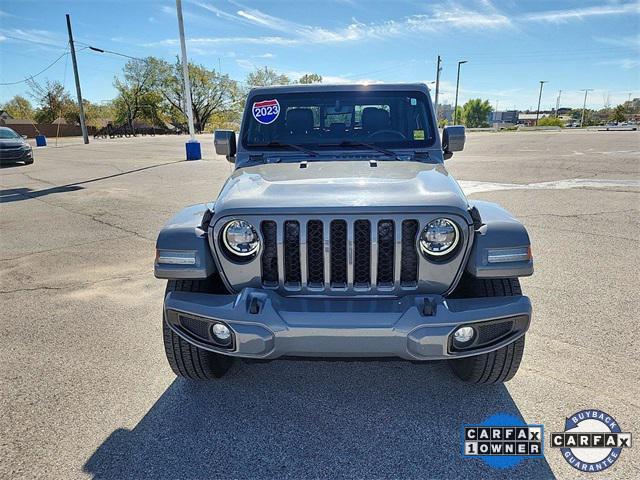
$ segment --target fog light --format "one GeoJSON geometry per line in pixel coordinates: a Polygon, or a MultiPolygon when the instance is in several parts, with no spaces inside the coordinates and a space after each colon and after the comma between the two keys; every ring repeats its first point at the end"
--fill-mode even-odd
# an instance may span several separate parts
{"type": "Polygon", "coordinates": [[[217,323],[212,326],[212,334],[214,338],[219,344],[224,345],[229,345],[231,342],[231,332],[229,328],[225,325],[217,323]]]}
{"type": "Polygon", "coordinates": [[[467,327],[462,327],[458,329],[454,332],[454,342],[459,345],[463,346],[469,344],[474,337],[475,332],[472,327],[466,326],[467,327]]]}

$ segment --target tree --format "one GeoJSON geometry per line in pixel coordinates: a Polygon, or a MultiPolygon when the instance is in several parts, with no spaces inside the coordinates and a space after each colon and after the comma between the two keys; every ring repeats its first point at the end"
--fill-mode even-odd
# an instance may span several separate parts
{"type": "Polygon", "coordinates": [[[69,112],[75,108],[75,104],[68,93],[60,82],[46,80],[44,84],[40,84],[31,78],[27,82],[30,88],[30,96],[36,101],[38,108],[34,115],[34,119],[39,123],[51,123],[59,117],[65,117],[69,112]]]}
{"type": "Polygon", "coordinates": [[[126,121],[133,131],[135,120],[141,118],[156,123],[160,123],[160,104],[163,98],[156,89],[159,70],[159,61],[152,56],[144,60],[129,60],[123,68],[123,78],[114,78],[114,85],[119,94],[114,101],[117,122],[126,121]]]}
{"type": "Polygon", "coordinates": [[[287,85],[291,83],[289,77],[283,74],[279,74],[274,70],[272,70],[265,66],[263,69],[257,69],[253,72],[249,73],[246,80],[247,85],[251,87],[278,85],[287,85]]]}
{"type": "Polygon", "coordinates": [[[625,105],[621,104],[614,108],[612,113],[611,120],[617,122],[624,122],[626,119],[625,112],[626,114],[626,110],[625,105]]]}
{"type": "Polygon", "coordinates": [[[4,110],[15,119],[21,119],[32,120],[34,117],[34,110],[29,100],[22,96],[17,95],[3,105],[2,109],[4,110]]]}
{"type": "MultiPolygon", "coordinates": [[[[221,74],[212,69],[210,70],[203,66],[189,63],[189,75],[191,87],[191,102],[195,128],[199,132],[203,130],[216,113],[216,122],[229,122],[240,115],[237,105],[241,94],[238,84],[227,75],[221,74]]],[[[169,117],[176,123],[183,123],[186,118],[183,83],[183,68],[181,62],[178,58],[174,66],[159,60],[159,72],[157,82],[157,90],[163,96],[165,103],[165,110],[169,117]]]]}
{"type": "Polygon", "coordinates": [[[322,76],[318,74],[314,73],[310,73],[312,74],[306,74],[302,76],[299,80],[300,85],[301,84],[306,84],[321,83],[322,81],[322,76]]]}
{"type": "Polygon", "coordinates": [[[493,110],[488,100],[483,100],[479,99],[472,99],[465,103],[462,109],[462,119],[467,128],[489,127],[488,119],[490,114],[493,110]]]}
{"type": "Polygon", "coordinates": [[[564,122],[562,119],[554,117],[543,117],[538,120],[538,126],[551,126],[564,127],[564,122]]]}

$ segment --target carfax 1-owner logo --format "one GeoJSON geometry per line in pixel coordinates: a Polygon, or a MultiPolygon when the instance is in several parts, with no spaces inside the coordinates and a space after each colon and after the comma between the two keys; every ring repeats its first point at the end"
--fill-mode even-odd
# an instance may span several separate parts
{"type": "Polygon", "coordinates": [[[490,417],[480,424],[463,426],[463,456],[479,458],[492,467],[502,469],[514,467],[528,458],[543,458],[544,431],[543,425],[533,424],[526,424],[520,419],[510,414],[500,413],[490,417]]]}
{"type": "Polygon", "coordinates": [[[270,100],[266,100],[253,103],[252,110],[253,116],[259,123],[264,124],[270,124],[274,122],[278,117],[280,112],[280,105],[276,99],[272,99],[270,100]]]}
{"type": "Polygon", "coordinates": [[[564,432],[551,433],[551,445],[555,448],[560,448],[563,457],[572,467],[584,472],[597,472],[607,469],[617,461],[623,449],[631,447],[632,443],[631,433],[624,433],[618,423],[611,415],[596,409],[578,411],[565,419],[564,432]]]}

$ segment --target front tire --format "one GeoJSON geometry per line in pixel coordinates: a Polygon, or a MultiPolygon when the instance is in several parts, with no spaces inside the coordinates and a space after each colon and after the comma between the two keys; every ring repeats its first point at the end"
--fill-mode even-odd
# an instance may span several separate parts
{"type": "MultiPolygon", "coordinates": [[[[166,356],[170,367],[177,376],[194,380],[210,380],[222,377],[234,363],[234,358],[202,349],[187,342],[170,329],[163,314],[163,337],[166,356]]],[[[170,280],[167,284],[166,293],[171,291],[206,292],[208,286],[207,281],[193,280],[170,280]]]]}
{"type": "MultiPolygon", "coordinates": [[[[493,384],[506,382],[512,379],[517,372],[523,356],[525,341],[525,337],[521,336],[518,340],[495,351],[470,357],[449,360],[449,365],[456,376],[466,382],[480,384],[493,384]]],[[[517,278],[509,279],[483,279],[467,278],[462,282],[459,295],[466,298],[489,297],[522,296],[520,284],[517,278]]]]}

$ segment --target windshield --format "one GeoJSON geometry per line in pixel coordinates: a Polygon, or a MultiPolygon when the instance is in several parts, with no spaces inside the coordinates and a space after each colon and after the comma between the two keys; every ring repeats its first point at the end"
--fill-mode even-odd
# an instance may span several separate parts
{"type": "Polygon", "coordinates": [[[10,129],[6,128],[2,128],[1,130],[0,128],[0,139],[12,139],[21,138],[17,133],[10,129]]]}
{"type": "Polygon", "coordinates": [[[356,147],[363,147],[367,144],[385,148],[405,148],[412,149],[429,147],[433,143],[435,134],[426,95],[420,92],[404,91],[391,92],[374,90],[369,92],[305,92],[252,96],[249,114],[245,116],[242,132],[242,145],[248,149],[282,149],[292,145],[303,146],[317,150],[356,147]]]}

